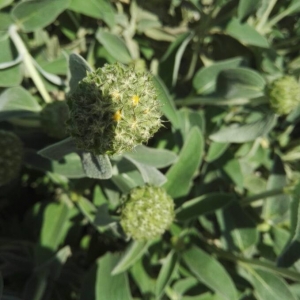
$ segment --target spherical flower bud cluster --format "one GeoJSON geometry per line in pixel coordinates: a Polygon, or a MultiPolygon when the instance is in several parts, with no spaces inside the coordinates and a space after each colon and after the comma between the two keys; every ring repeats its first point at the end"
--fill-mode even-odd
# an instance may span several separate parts
{"type": "Polygon", "coordinates": [[[16,178],[20,170],[22,162],[23,156],[23,145],[21,141],[18,136],[11,132],[0,130],[0,186],[5,184],[16,178]]]}
{"type": "Polygon", "coordinates": [[[64,101],[56,101],[45,105],[41,112],[40,116],[41,124],[43,131],[49,136],[58,139],[62,139],[67,136],[66,127],[66,122],[69,117],[69,109],[67,103],[64,101]]]}
{"type": "Polygon", "coordinates": [[[70,118],[67,123],[67,128],[69,133],[73,137],[78,148],[97,154],[106,154],[111,155],[120,153],[131,150],[137,145],[147,142],[161,126],[161,116],[160,105],[157,99],[157,95],[156,90],[149,73],[138,73],[132,68],[117,63],[111,65],[107,64],[93,72],[89,72],[85,78],[79,82],[77,89],[69,95],[68,103],[70,108],[70,118]]]}
{"type": "Polygon", "coordinates": [[[284,115],[288,114],[300,104],[300,85],[294,77],[290,76],[284,76],[274,81],[269,85],[267,89],[267,93],[269,98],[271,107],[273,108],[275,112],[281,115],[284,115]]]}
{"type": "Polygon", "coordinates": [[[150,240],[162,235],[165,231],[170,226],[174,219],[174,204],[172,198],[167,194],[165,190],[159,187],[151,186],[146,186],[133,189],[126,198],[122,209],[120,222],[123,229],[126,234],[136,240],[150,240]]]}

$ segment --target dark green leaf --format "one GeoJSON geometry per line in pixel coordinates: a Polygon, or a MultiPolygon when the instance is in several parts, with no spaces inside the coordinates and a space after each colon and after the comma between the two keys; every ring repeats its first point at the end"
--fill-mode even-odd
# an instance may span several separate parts
{"type": "Polygon", "coordinates": [[[243,125],[237,126],[239,125],[233,125],[229,127],[221,129],[221,130],[211,135],[210,134],[210,139],[217,142],[226,143],[242,143],[255,140],[257,138],[265,135],[273,128],[276,123],[277,119],[274,114],[268,114],[262,119],[258,121],[251,123],[243,125]]]}
{"type": "Polygon", "coordinates": [[[200,131],[196,126],[190,132],[188,136],[180,153],[178,160],[168,171],[166,175],[168,180],[164,187],[172,197],[177,198],[182,196],[187,195],[191,187],[192,180],[195,173],[198,169],[201,162],[203,152],[204,144],[203,137],[200,131]]]}
{"type": "Polygon", "coordinates": [[[128,49],[124,41],[116,35],[110,33],[102,30],[103,29],[99,29],[96,34],[97,39],[114,58],[122,63],[127,64],[131,62],[132,58],[128,49]]]}
{"type": "Polygon", "coordinates": [[[167,180],[165,176],[158,170],[154,167],[142,164],[129,157],[126,158],[131,161],[137,168],[141,174],[143,179],[145,183],[147,183],[151,185],[160,186],[164,184],[167,180]]]}
{"type": "Polygon", "coordinates": [[[241,42],[247,45],[249,45],[256,46],[264,48],[269,48],[269,44],[266,38],[256,31],[253,27],[246,23],[241,24],[237,18],[232,18],[230,22],[227,24],[226,31],[227,33],[241,42]]]}
{"type": "Polygon", "coordinates": [[[298,184],[295,189],[293,193],[293,201],[292,205],[291,214],[292,219],[296,220],[292,223],[295,223],[294,228],[292,228],[291,235],[291,239],[278,258],[277,263],[278,267],[285,267],[287,268],[291,266],[297,261],[300,259],[300,250],[299,252],[300,246],[300,185],[298,184]]]}
{"type": "MultiPolygon", "coordinates": [[[[278,220],[279,221],[283,220],[281,219],[285,217],[288,211],[290,206],[290,196],[287,194],[280,194],[280,195],[269,197],[265,200],[263,210],[263,215],[266,220],[272,219],[274,221],[278,220]]],[[[283,164],[280,157],[277,154],[274,158],[273,166],[267,184],[267,190],[271,190],[285,187],[287,183],[287,180],[283,164]]]]}
{"type": "Polygon", "coordinates": [[[265,80],[256,72],[250,69],[244,68],[232,68],[230,69],[221,71],[218,77],[217,82],[217,93],[223,97],[227,99],[240,98],[253,98],[261,96],[264,94],[265,80]]]}
{"type": "Polygon", "coordinates": [[[239,1],[238,10],[238,17],[241,21],[242,20],[248,17],[251,13],[255,12],[257,8],[258,8],[261,1],[262,0],[251,0],[253,1],[245,0],[241,0],[239,1]]]}
{"type": "Polygon", "coordinates": [[[227,246],[228,250],[234,251],[238,250],[240,251],[244,251],[253,246],[258,242],[258,232],[254,223],[245,212],[239,205],[238,203],[232,203],[232,204],[224,208],[224,210],[220,212],[219,217],[219,221],[222,233],[224,236],[227,246]]]}
{"type": "Polygon", "coordinates": [[[1,271],[0,274],[0,299],[2,299],[4,285],[3,284],[3,279],[1,271]]]}
{"type": "Polygon", "coordinates": [[[214,92],[216,88],[217,79],[220,72],[224,70],[237,67],[242,64],[243,60],[243,58],[237,57],[239,58],[235,58],[216,62],[210,66],[201,68],[195,75],[193,81],[193,86],[195,90],[196,90],[198,94],[208,94],[214,92]]]}
{"type": "Polygon", "coordinates": [[[155,85],[157,90],[158,96],[158,98],[162,106],[161,109],[164,114],[170,121],[175,128],[179,128],[180,127],[180,123],[177,112],[175,106],[175,105],[166,87],[159,77],[155,76],[153,76],[153,82],[155,85]]]}
{"type": "Polygon", "coordinates": [[[64,156],[73,152],[77,153],[77,149],[73,139],[70,137],[61,141],[46,147],[38,152],[38,154],[46,158],[53,160],[59,160],[63,158],[64,156]]]}
{"type": "Polygon", "coordinates": [[[183,257],[184,261],[187,265],[190,270],[195,276],[196,278],[217,293],[221,295],[224,299],[229,300],[237,300],[238,298],[236,289],[233,282],[228,274],[222,265],[214,258],[202,250],[194,246],[192,248],[184,252],[183,257]]]}
{"type": "Polygon", "coordinates": [[[21,111],[25,111],[38,112],[41,110],[41,106],[38,103],[35,98],[33,98],[31,94],[22,87],[21,86],[19,87],[15,87],[7,89],[0,95],[0,111],[15,111],[13,110],[21,111]]]}
{"type": "Polygon", "coordinates": [[[21,27],[23,31],[27,32],[31,32],[37,29],[43,28],[53,22],[57,17],[61,13],[69,6],[71,0],[61,0],[57,1],[49,0],[32,0],[30,1],[24,1],[20,2],[13,8],[12,12],[12,16],[17,24],[21,27]]]}
{"type": "Polygon", "coordinates": [[[147,250],[149,246],[149,243],[144,241],[132,241],[130,245],[127,248],[125,252],[119,260],[112,271],[111,275],[116,275],[121,273],[127,270],[136,262],[140,259],[147,250]]]}
{"type": "Polygon", "coordinates": [[[134,147],[134,150],[125,154],[128,158],[129,157],[142,164],[158,168],[163,168],[168,166],[172,164],[177,159],[177,155],[171,151],[164,149],[159,149],[151,148],[141,145],[134,147]]]}
{"type": "Polygon", "coordinates": [[[206,194],[188,201],[184,202],[176,211],[176,218],[180,221],[186,221],[195,218],[199,217],[201,215],[211,213],[229,204],[233,199],[233,195],[224,193],[213,193],[209,194],[206,194]]]}
{"type": "Polygon", "coordinates": [[[287,284],[279,277],[271,273],[265,271],[259,270],[255,270],[251,268],[247,267],[248,276],[251,282],[254,287],[254,292],[258,300],[264,300],[268,299],[281,300],[283,299],[288,300],[296,300],[296,298],[289,289],[287,284]]]}
{"type": "Polygon", "coordinates": [[[86,77],[87,73],[92,71],[91,67],[88,64],[80,55],[74,53],[70,55],[69,59],[70,79],[69,85],[71,93],[75,92],[76,89],[79,81],[86,77]]]}
{"type": "MultiPolygon", "coordinates": [[[[21,66],[18,64],[21,62],[22,58],[19,54],[17,58],[16,50],[8,36],[1,39],[0,42],[0,50],[1,48],[0,57],[0,87],[11,87],[16,86],[20,84],[22,80],[23,74],[21,66]]],[[[5,22],[5,20],[2,21],[0,15],[0,22],[5,22]]],[[[1,32],[1,27],[0,30],[1,32]]]]}
{"type": "Polygon", "coordinates": [[[64,156],[62,160],[58,161],[52,161],[44,158],[31,150],[26,150],[25,152],[24,161],[28,166],[41,171],[46,172],[51,172],[59,174],[67,177],[68,178],[81,178],[86,177],[84,170],[83,170],[81,161],[79,156],[74,153],[64,156]]]}
{"type": "Polygon", "coordinates": [[[107,155],[98,155],[96,156],[89,152],[83,152],[79,155],[81,156],[82,164],[84,170],[87,177],[91,178],[100,179],[108,179],[112,177],[112,167],[109,159],[107,155]]]}
{"type": "Polygon", "coordinates": [[[112,28],[115,24],[115,12],[113,6],[108,2],[110,1],[102,0],[85,0],[84,2],[81,0],[71,0],[71,2],[69,8],[70,9],[74,11],[91,17],[97,19],[103,20],[112,28]]]}
{"type": "Polygon", "coordinates": [[[207,155],[205,159],[208,162],[212,162],[217,159],[225,152],[229,145],[228,143],[224,143],[212,142],[209,147],[207,155]]]}
{"type": "Polygon", "coordinates": [[[178,258],[177,254],[172,251],[168,254],[168,256],[163,260],[163,264],[158,276],[156,284],[156,296],[159,298],[165,291],[166,286],[167,286],[171,279],[173,274],[175,271],[177,266],[178,258]]]}

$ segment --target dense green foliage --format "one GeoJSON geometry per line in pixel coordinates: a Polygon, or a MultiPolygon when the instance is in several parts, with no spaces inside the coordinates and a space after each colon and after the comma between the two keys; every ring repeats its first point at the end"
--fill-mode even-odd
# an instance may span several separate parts
{"type": "Polygon", "coordinates": [[[83,0],[0,0],[0,300],[204,300],[300,300],[300,96],[299,92],[300,58],[300,0],[294,0],[83,0]]]}

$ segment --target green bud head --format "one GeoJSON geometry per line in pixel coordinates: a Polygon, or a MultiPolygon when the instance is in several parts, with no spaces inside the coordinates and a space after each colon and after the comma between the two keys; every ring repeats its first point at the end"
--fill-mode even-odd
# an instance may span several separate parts
{"type": "Polygon", "coordinates": [[[159,187],[151,186],[145,186],[143,187],[134,188],[125,199],[121,214],[121,220],[120,222],[123,229],[126,234],[136,240],[150,240],[160,236],[169,228],[174,219],[174,206],[173,199],[167,194],[165,190],[159,187]]]}
{"type": "Polygon", "coordinates": [[[22,162],[23,156],[23,145],[21,141],[18,136],[11,132],[0,130],[0,186],[5,184],[16,178],[20,170],[22,162]]]}
{"type": "Polygon", "coordinates": [[[284,115],[288,114],[300,104],[300,85],[294,77],[290,76],[284,76],[274,81],[268,86],[267,91],[271,106],[276,113],[280,115],[284,115]]]}
{"type": "Polygon", "coordinates": [[[79,82],[77,90],[69,95],[68,103],[70,108],[70,117],[67,123],[67,130],[74,139],[78,148],[96,154],[105,154],[112,155],[132,150],[135,146],[148,141],[161,126],[161,116],[160,105],[157,99],[157,93],[149,73],[138,73],[132,68],[127,67],[118,63],[110,65],[106,64],[103,68],[100,68],[93,72],[89,72],[85,78],[79,82]]]}
{"type": "Polygon", "coordinates": [[[68,120],[69,116],[69,109],[67,103],[64,101],[56,101],[52,103],[50,103],[45,105],[41,112],[41,116],[40,114],[41,120],[41,125],[44,132],[49,136],[58,139],[62,139],[66,137],[67,136],[66,125],[66,121],[68,120]]]}

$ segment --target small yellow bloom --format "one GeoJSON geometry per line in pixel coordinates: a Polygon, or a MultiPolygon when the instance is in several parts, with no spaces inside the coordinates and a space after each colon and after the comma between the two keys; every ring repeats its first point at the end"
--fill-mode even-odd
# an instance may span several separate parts
{"type": "Polygon", "coordinates": [[[121,112],[119,110],[115,112],[113,116],[113,120],[117,122],[121,120],[122,116],[121,112]]]}
{"type": "Polygon", "coordinates": [[[140,99],[138,95],[134,95],[132,98],[133,105],[135,106],[139,103],[139,99],[140,99]]]}

